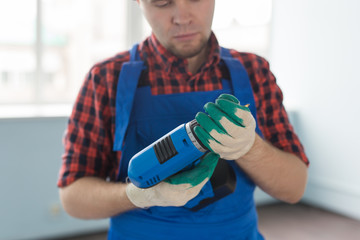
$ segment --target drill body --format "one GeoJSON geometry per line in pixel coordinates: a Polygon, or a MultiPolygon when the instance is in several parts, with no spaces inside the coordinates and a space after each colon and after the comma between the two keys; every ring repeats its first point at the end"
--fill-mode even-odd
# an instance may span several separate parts
{"type": "Polygon", "coordinates": [[[198,160],[207,150],[197,138],[193,130],[198,123],[194,120],[192,121],[181,125],[176,128],[139,152],[132,157],[129,163],[128,176],[132,183],[139,188],[147,188],[153,186],[174,174],[195,164],[198,160]]]}

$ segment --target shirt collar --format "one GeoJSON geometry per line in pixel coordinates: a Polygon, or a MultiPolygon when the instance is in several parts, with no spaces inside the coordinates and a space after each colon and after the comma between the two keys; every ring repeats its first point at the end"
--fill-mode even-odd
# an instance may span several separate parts
{"type": "MultiPolygon", "coordinates": [[[[157,39],[153,33],[146,41],[147,41],[151,56],[155,61],[156,63],[160,65],[165,72],[170,73],[173,67],[178,67],[180,63],[187,64],[186,59],[182,59],[174,55],[163,46],[157,39]]],[[[202,66],[199,71],[200,72],[208,68],[212,65],[217,65],[220,61],[220,47],[216,37],[214,33],[212,32],[208,43],[210,47],[209,50],[209,54],[206,62],[202,66]]]]}

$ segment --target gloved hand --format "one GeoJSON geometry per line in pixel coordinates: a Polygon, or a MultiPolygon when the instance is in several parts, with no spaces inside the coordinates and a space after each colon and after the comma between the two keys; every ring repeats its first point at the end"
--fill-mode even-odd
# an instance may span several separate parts
{"type": "Polygon", "coordinates": [[[204,145],[213,152],[219,154],[221,158],[228,160],[234,160],[239,158],[247,153],[253,145],[255,140],[255,132],[256,122],[247,106],[242,106],[237,98],[228,94],[222,94],[217,99],[215,103],[207,103],[204,108],[208,115],[199,111],[195,118],[200,126],[195,127],[194,130],[197,136],[204,145]]]}
{"type": "Polygon", "coordinates": [[[126,192],[129,199],[136,207],[144,208],[154,206],[183,206],[190,200],[197,196],[202,188],[211,177],[219,159],[219,155],[210,152],[203,156],[200,162],[193,168],[177,174],[167,179],[152,187],[146,189],[142,189],[137,187],[131,183],[127,185],[126,192]]]}

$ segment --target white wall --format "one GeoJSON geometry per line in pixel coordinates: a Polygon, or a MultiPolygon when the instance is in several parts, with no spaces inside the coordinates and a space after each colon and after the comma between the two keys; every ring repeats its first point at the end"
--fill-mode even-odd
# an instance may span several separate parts
{"type": "Polygon", "coordinates": [[[271,48],[271,66],[285,95],[285,105],[299,113],[299,134],[304,144],[311,163],[308,188],[304,200],[310,203],[360,219],[360,157],[358,151],[360,142],[358,138],[360,131],[359,123],[360,115],[359,97],[360,81],[359,70],[360,60],[360,0],[274,0],[274,7],[273,32],[271,48]]]}
{"type": "Polygon", "coordinates": [[[58,189],[56,185],[58,173],[61,162],[61,155],[63,151],[62,142],[62,136],[68,119],[64,117],[59,118],[54,117],[50,118],[31,118],[9,119],[0,119],[0,240],[17,239],[34,239],[56,237],[78,233],[86,233],[106,229],[108,225],[108,220],[88,221],[80,220],[72,218],[65,213],[60,204],[58,193],[58,189]]]}

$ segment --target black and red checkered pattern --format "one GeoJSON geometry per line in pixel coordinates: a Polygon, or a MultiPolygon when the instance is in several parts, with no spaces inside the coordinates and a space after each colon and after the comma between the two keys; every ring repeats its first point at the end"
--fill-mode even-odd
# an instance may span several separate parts
{"type": "MultiPolygon", "coordinates": [[[[87,75],[78,95],[68,123],[68,127],[64,137],[65,152],[62,157],[63,161],[58,180],[58,186],[63,187],[84,176],[94,176],[113,181],[116,179],[121,153],[112,151],[115,126],[115,100],[118,77],[123,63],[129,61],[129,52],[124,52],[94,65],[87,75]]],[[[153,34],[139,45],[140,57],[147,63],[147,69],[142,75],[139,85],[149,85],[153,95],[179,93],[197,91],[210,91],[222,88],[221,79],[228,78],[228,74],[220,60],[220,47],[214,34],[212,34],[209,41],[210,48],[208,61],[203,64],[197,73],[193,74],[187,70],[187,61],[176,57],[166,50],[157,40],[153,34]]],[[[249,75],[255,98],[259,128],[263,132],[265,139],[280,149],[297,155],[307,164],[309,163],[303,148],[290,123],[282,102],[283,96],[274,76],[270,71],[268,62],[255,54],[243,53],[231,49],[231,54],[243,64],[249,75]]]]}

